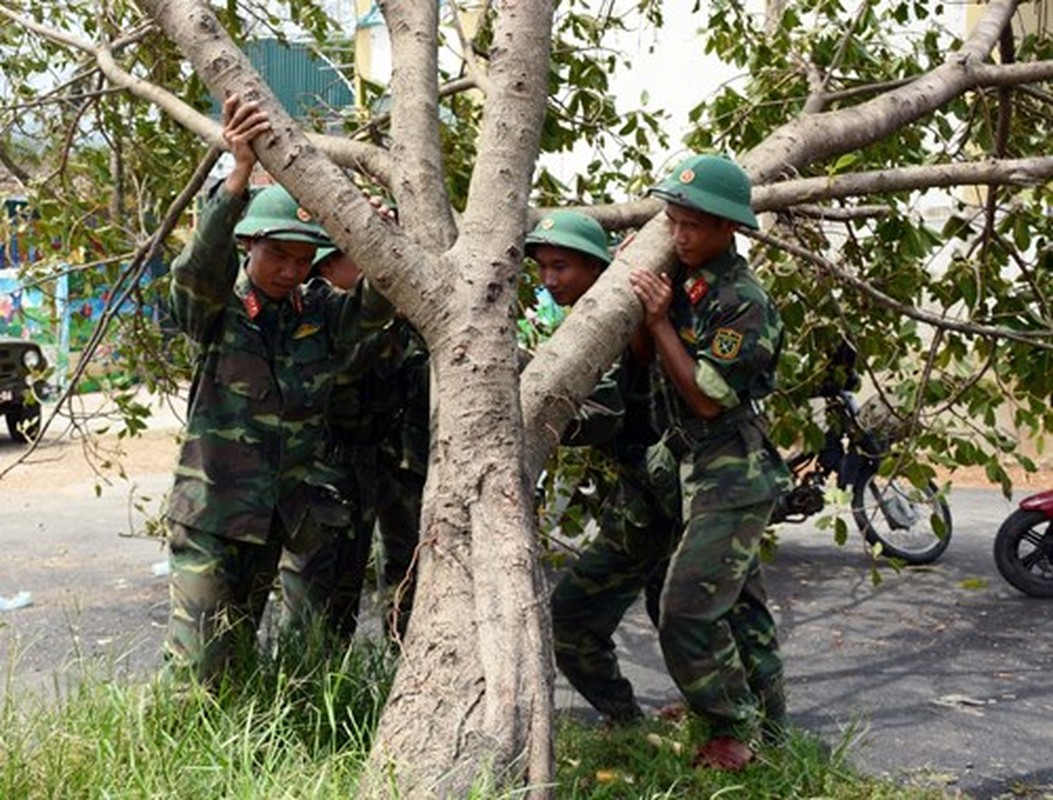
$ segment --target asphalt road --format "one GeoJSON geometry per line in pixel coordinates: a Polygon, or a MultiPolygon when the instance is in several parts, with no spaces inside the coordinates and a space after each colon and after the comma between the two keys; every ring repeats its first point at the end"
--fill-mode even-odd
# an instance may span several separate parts
{"type": "MultiPolygon", "coordinates": [[[[953,492],[954,539],[937,566],[895,574],[884,570],[879,586],[872,583],[869,563],[857,540],[841,548],[810,524],[782,526],[779,555],[766,573],[780,625],[787,672],[791,720],[836,746],[848,738],[853,760],[866,771],[947,787],[974,797],[1053,797],[1053,602],[1023,597],[1000,579],[991,557],[991,538],[1013,506],[994,490],[962,489],[953,492]]],[[[95,493],[93,478],[63,479],[60,469],[52,479],[30,486],[0,480],[0,538],[5,556],[0,564],[0,597],[8,600],[29,591],[32,605],[0,612],[0,665],[6,691],[54,691],[91,669],[115,676],[139,675],[156,668],[167,608],[166,579],[154,572],[165,560],[159,541],[140,536],[143,516],[138,507],[153,508],[170,481],[166,471],[154,469],[95,493]]],[[[626,621],[620,634],[625,668],[645,705],[655,709],[678,698],[663,668],[654,633],[638,609],[626,621]]],[[[561,683],[556,700],[563,709],[584,709],[585,703],[561,683]]],[[[13,445],[0,440],[0,467],[14,455],[13,445]]]]}
{"type": "MultiPolygon", "coordinates": [[[[954,525],[953,542],[937,564],[896,573],[884,568],[876,586],[860,540],[839,548],[828,533],[807,524],[781,526],[778,556],[765,572],[780,628],[791,721],[835,746],[849,741],[852,761],[866,771],[977,798],[1012,797],[1053,798],[1053,601],[1028,598],[1004,583],[990,555],[993,535],[1014,506],[993,489],[958,489],[950,497],[954,525]]],[[[647,617],[639,611],[622,626],[623,671],[634,681],[640,701],[654,710],[678,698],[662,668],[660,653],[647,617]]],[[[557,698],[561,706],[585,706],[572,690],[562,689],[557,698]]]]}

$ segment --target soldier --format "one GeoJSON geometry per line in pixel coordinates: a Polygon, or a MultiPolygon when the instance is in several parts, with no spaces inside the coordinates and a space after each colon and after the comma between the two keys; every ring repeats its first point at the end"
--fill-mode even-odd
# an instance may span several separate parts
{"type": "MultiPolygon", "coordinates": [[[[374,527],[379,527],[384,553],[385,625],[390,635],[403,635],[413,599],[412,563],[417,544],[422,494],[429,448],[427,354],[411,326],[399,317],[355,347],[351,367],[337,375],[328,404],[328,462],[342,473],[338,486],[349,506],[350,518],[347,530],[327,547],[306,555],[286,553],[281,564],[283,594],[287,599],[287,610],[324,614],[330,631],[348,640],[355,631],[374,527]]],[[[320,248],[313,272],[340,290],[361,292],[361,271],[351,258],[335,248],[320,248]]],[[[381,207],[380,214],[393,219],[390,210],[381,207]]]]}
{"type": "MultiPolygon", "coordinates": [[[[347,512],[338,534],[323,546],[305,551],[284,550],[279,566],[283,604],[283,628],[306,628],[317,618],[324,618],[327,630],[344,640],[350,640],[356,631],[362,590],[364,584],[375,517],[375,446],[368,443],[376,420],[366,413],[359,397],[363,371],[376,357],[373,341],[385,334],[380,329],[354,347],[334,377],[326,404],[326,430],[325,463],[339,474],[332,482],[347,512]]],[[[317,283],[353,294],[363,291],[361,270],[351,258],[336,247],[324,246],[318,248],[308,281],[309,290],[317,283]]]]}
{"type": "Polygon", "coordinates": [[[401,398],[401,404],[378,448],[377,524],[383,549],[384,621],[389,636],[400,639],[405,634],[415,594],[416,552],[419,540],[422,503],[430,450],[430,364],[428,351],[416,331],[404,320],[396,319],[393,328],[398,358],[391,361],[386,385],[401,398]]]}
{"type": "Polygon", "coordinates": [[[776,498],[790,486],[789,471],[770,441],[756,402],[773,390],[783,333],[778,311],[733,244],[737,226],[758,227],[750,202],[751,183],[746,173],[730,160],[713,154],[689,157],[650,192],[666,201],[667,222],[679,262],[672,277],[634,269],[629,279],[645,310],[645,324],[659,358],[661,383],[655,406],[657,428],[679,461],[686,527],[668,569],[661,598],[659,633],[665,663],[691,710],[708,721],[711,739],[699,748],[694,763],[731,771],[742,769],[754,756],[755,740],[762,731],[778,732],[785,723],[785,701],[775,622],[768,606],[757,553],[776,498]]]}
{"type": "Polygon", "coordinates": [[[239,646],[252,646],[283,548],[308,553],[332,537],[347,515],[328,484],[336,475],[323,464],[324,406],[340,355],[391,318],[391,306],[375,292],[353,295],[335,291],[323,283],[302,286],[319,245],[328,243],[327,234],[280,185],[266,187],[249,203],[248,184],[256,159],[250,142],[271,127],[267,115],[257,105],[234,96],[224,102],[224,137],[234,155],[235,167],[207,198],[193,239],[172,264],[172,316],[197,349],[186,431],[166,512],[170,558],[170,613],[165,649],[170,665],[210,685],[222,676],[239,646]],[[243,265],[236,256],[236,240],[248,251],[243,265]]]}
{"type": "MultiPolygon", "coordinates": [[[[598,534],[560,580],[551,596],[556,663],[575,689],[613,724],[628,723],[642,716],[631,683],[620,673],[612,636],[631,604],[645,591],[650,609],[656,608],[664,561],[671,552],[680,533],[679,487],[670,468],[671,457],[660,447],[648,447],[659,438],[648,423],[648,372],[628,352],[600,382],[563,443],[598,445],[613,457],[617,470],[617,485],[601,506],[598,534]]],[[[548,213],[526,238],[526,251],[537,263],[542,281],[557,303],[571,306],[589,289],[611,260],[602,226],[588,216],[571,210],[548,213]]]]}
{"type": "MultiPolygon", "coordinates": [[[[397,316],[383,332],[374,335],[368,373],[343,381],[335,394],[354,393],[367,423],[348,426],[350,405],[335,401],[337,427],[343,426],[346,436],[335,435],[336,440],[353,441],[368,445],[368,454],[361,445],[355,448],[362,460],[356,470],[361,476],[364,465],[371,465],[372,481],[361,480],[369,510],[367,524],[378,529],[383,553],[381,576],[385,629],[391,639],[400,639],[405,633],[415,593],[415,562],[430,445],[429,356],[422,338],[404,318],[397,316]],[[347,385],[356,382],[356,390],[347,385]]],[[[336,272],[344,259],[322,264],[331,283],[347,288],[350,275],[336,272]]],[[[377,212],[397,222],[397,211],[376,200],[377,212]]]]}

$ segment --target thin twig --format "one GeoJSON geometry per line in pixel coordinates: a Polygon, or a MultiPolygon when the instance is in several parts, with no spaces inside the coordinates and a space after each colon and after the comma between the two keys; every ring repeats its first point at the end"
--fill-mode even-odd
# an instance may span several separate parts
{"type": "Polygon", "coordinates": [[[150,238],[137,248],[135,256],[119,277],[88,343],[84,349],[66,388],[56,403],[55,407],[42,423],[38,435],[26,450],[11,464],[0,472],[0,480],[16,466],[24,461],[36,450],[54,419],[73,394],[76,387],[96,349],[102,340],[118,310],[138,284],[140,278],[178,222],[186,208],[197,194],[223,152],[222,148],[210,147],[185,187],[169,206],[158,228],[150,238]],[[121,292],[115,290],[123,284],[127,284],[121,292]]]}

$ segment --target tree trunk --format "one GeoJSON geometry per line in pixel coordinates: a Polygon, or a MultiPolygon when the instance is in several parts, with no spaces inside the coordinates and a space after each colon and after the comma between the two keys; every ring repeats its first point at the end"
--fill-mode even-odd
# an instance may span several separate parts
{"type": "Polygon", "coordinates": [[[539,568],[533,493],[522,471],[522,424],[518,410],[515,360],[506,331],[481,329],[476,319],[432,355],[438,393],[437,427],[423,515],[420,577],[401,662],[389,702],[382,717],[367,774],[367,797],[394,780],[402,797],[463,797],[484,774],[503,786],[542,785],[552,780],[552,672],[546,594],[539,568]]]}

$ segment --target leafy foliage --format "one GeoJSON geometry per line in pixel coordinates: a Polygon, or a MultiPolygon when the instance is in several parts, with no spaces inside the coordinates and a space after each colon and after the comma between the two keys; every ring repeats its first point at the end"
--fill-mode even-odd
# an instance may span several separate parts
{"type": "MultiPolygon", "coordinates": [[[[1010,446],[1015,439],[1034,440],[1040,452],[1052,423],[1050,350],[1033,342],[987,335],[991,327],[1032,334],[1051,330],[1050,185],[996,186],[948,191],[866,194],[829,204],[838,220],[795,205],[775,213],[771,233],[820,256],[840,272],[775,246],[754,245],[753,259],[782,309],[789,335],[781,372],[781,391],[769,402],[777,442],[787,448],[816,435],[806,405],[827,357],[846,338],[855,345],[867,373],[866,392],[879,395],[897,411],[908,435],[890,455],[903,470],[922,463],[944,467],[976,465],[1007,487],[1007,465],[1032,462],[1010,446]],[[937,330],[921,313],[962,323],[958,329],[937,330]]],[[[145,102],[110,88],[88,54],[24,26],[7,23],[0,32],[0,55],[9,97],[0,114],[0,155],[32,177],[22,187],[36,214],[24,231],[38,242],[39,260],[27,267],[30,280],[45,281],[72,270],[80,293],[119,286],[131,253],[146,240],[205,150],[197,138],[145,102]]],[[[772,20],[733,0],[695,5],[700,48],[730,67],[731,78],[718,85],[684,85],[698,94],[685,147],[745,155],[797,115],[852,108],[943,63],[963,39],[955,14],[937,0],[872,1],[849,10],[835,0],[785,4],[772,20]]],[[[615,44],[622,36],[644,41],[666,22],[661,0],[628,4],[567,0],[557,8],[548,74],[550,89],[534,197],[537,205],[595,204],[639,196],[657,177],[669,148],[668,115],[641,97],[637,108],[616,103],[613,88],[635,61],[615,44]],[[556,173],[554,157],[574,153],[579,174],[556,173]]],[[[818,156],[796,177],[831,177],[992,157],[1012,158],[1051,152],[1047,96],[1014,87],[980,88],[889,136],[860,148],[818,156]]],[[[36,0],[19,4],[20,13],[50,28],[91,43],[113,40],[122,69],[169,89],[197,109],[209,109],[212,101],[169,42],[157,32],[140,28],[140,14],[132,2],[47,4],[36,0]]],[[[269,3],[244,0],[220,7],[220,18],[239,42],[253,35],[290,35],[289,18],[354,81],[351,36],[311,0],[269,3]]],[[[188,373],[185,353],[158,328],[149,281],[132,298],[143,307],[138,321],[123,319],[108,335],[130,378],[164,389],[188,373]]],[[[442,94],[440,118],[447,187],[455,208],[463,208],[477,151],[481,107],[469,92],[442,94]]],[[[311,120],[320,131],[338,121],[347,136],[386,145],[386,87],[359,81],[366,113],[311,120]]],[[[1020,28],[1003,60],[1041,61],[1053,54],[1048,30],[1020,28]]],[[[470,43],[484,70],[493,35],[491,6],[470,43]]],[[[465,75],[457,68],[438,77],[446,84],[465,75]]],[[[535,284],[525,272],[526,302],[535,284]]],[[[569,475],[582,465],[563,464],[569,475]]]]}
{"type": "MultiPolygon", "coordinates": [[[[1007,489],[1006,458],[1034,465],[1006,444],[1012,439],[1041,439],[1050,428],[1047,371],[1050,350],[1027,343],[956,331],[940,331],[905,317],[904,309],[928,312],[972,325],[1050,332],[1052,318],[1045,300],[1053,289],[1053,276],[1041,267],[1050,260],[1049,184],[1037,187],[964,189],[935,198],[922,192],[863,197],[840,203],[842,211],[876,202],[882,212],[856,215],[839,224],[787,209],[777,215],[775,232],[826,258],[889,300],[863,293],[812,264],[773,247],[764,249],[760,267],[787,321],[789,354],[782,362],[782,392],[772,401],[777,442],[785,447],[814,430],[801,413],[823,359],[846,338],[855,345],[868,372],[869,391],[882,395],[899,411],[911,432],[891,456],[905,471],[926,479],[930,472],[908,469],[921,459],[948,468],[980,464],[1007,489]]],[[[941,3],[866,3],[847,21],[841,3],[820,1],[786,6],[778,20],[762,20],[735,2],[714,2],[704,31],[706,50],[743,70],[743,76],[692,110],[697,129],[688,139],[693,148],[745,153],[813,102],[823,111],[851,106],[889,85],[938,66],[961,41],[935,24],[946,12],[941,3]]],[[[810,164],[802,177],[837,174],[1050,151],[1049,129],[1036,121],[1049,104],[1023,91],[1010,99],[1014,122],[1004,138],[997,127],[1007,100],[993,90],[982,90],[946,105],[935,114],[863,149],[810,164]]],[[[1023,36],[1017,47],[1021,57],[1048,57],[1049,33],[1023,36]]]]}

